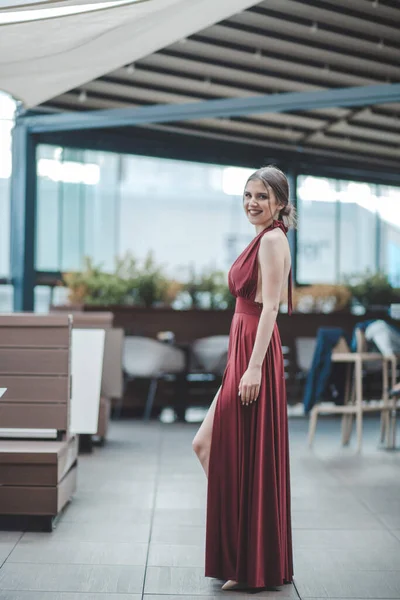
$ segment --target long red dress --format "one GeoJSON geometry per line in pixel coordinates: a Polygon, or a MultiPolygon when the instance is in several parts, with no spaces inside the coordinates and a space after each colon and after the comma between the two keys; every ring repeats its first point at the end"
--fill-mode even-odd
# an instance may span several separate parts
{"type": "MultiPolygon", "coordinates": [[[[247,406],[243,406],[238,395],[239,382],[247,368],[254,344],[262,306],[254,300],[257,291],[258,265],[257,256],[261,237],[276,227],[288,232],[282,222],[274,221],[272,225],[258,234],[231,266],[228,278],[231,293],[236,297],[236,307],[231,326],[227,365],[223,377],[214,417],[208,480],[205,576],[238,581],[252,588],[273,587],[292,582],[293,572],[289,452],[286,391],[281,343],[276,323],[263,364],[260,392],[257,401],[247,406]]],[[[291,310],[291,282],[289,277],[289,313],[291,310]]]]}

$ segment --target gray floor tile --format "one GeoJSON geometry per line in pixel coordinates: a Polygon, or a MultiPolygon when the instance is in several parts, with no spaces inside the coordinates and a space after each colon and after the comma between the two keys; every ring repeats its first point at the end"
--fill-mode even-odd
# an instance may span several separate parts
{"type": "Polygon", "coordinates": [[[362,552],[358,550],[346,548],[337,549],[325,548],[323,552],[318,548],[313,549],[309,548],[305,551],[301,548],[295,548],[294,553],[294,564],[296,573],[300,573],[314,569],[325,571],[339,572],[343,570],[374,571],[400,571],[400,547],[393,547],[389,548],[382,545],[378,548],[374,546],[365,546],[362,552]]]}
{"type": "Polygon", "coordinates": [[[363,552],[366,547],[374,546],[377,548],[392,548],[396,551],[398,547],[396,538],[388,531],[383,530],[307,530],[297,529],[293,531],[293,544],[295,549],[319,548],[324,549],[328,548],[335,549],[340,549],[347,548],[351,550],[363,552]]]}
{"type": "MultiPolygon", "coordinates": [[[[154,596],[159,595],[159,600],[165,600],[164,593],[172,597],[177,597],[181,598],[185,597],[200,596],[224,598],[228,596],[235,598],[242,596],[249,598],[250,594],[244,594],[237,592],[228,593],[221,590],[222,581],[217,580],[204,577],[204,570],[199,568],[188,568],[148,567],[146,575],[145,590],[144,599],[150,600],[149,596],[154,596]]],[[[284,599],[289,599],[298,598],[294,585],[290,585],[277,588],[275,592],[258,592],[255,597],[263,597],[275,599],[279,598],[284,599]]]]}
{"type": "Polygon", "coordinates": [[[183,568],[161,567],[148,567],[146,573],[145,590],[145,594],[153,594],[188,595],[192,594],[197,595],[212,595],[220,590],[221,582],[204,577],[204,569],[200,568],[183,568]]]}
{"type": "Polygon", "coordinates": [[[399,511],[387,513],[383,512],[379,513],[377,513],[377,516],[382,523],[389,529],[400,529],[400,508],[399,511]]]}
{"type": "Polygon", "coordinates": [[[3,543],[8,543],[10,544],[17,543],[20,538],[21,538],[22,534],[21,532],[7,531],[0,531],[0,544],[3,543]]]}
{"type": "Polygon", "coordinates": [[[205,537],[205,531],[204,527],[192,527],[170,526],[166,524],[164,525],[154,526],[151,535],[151,543],[179,545],[191,545],[200,546],[204,545],[205,537]]]}
{"type": "Polygon", "coordinates": [[[240,591],[233,592],[219,591],[211,595],[188,595],[184,594],[164,595],[165,594],[159,595],[146,594],[143,596],[143,600],[177,600],[178,597],[181,600],[220,600],[224,598],[232,600],[248,600],[251,598],[264,598],[270,600],[282,600],[293,599],[298,600],[298,594],[293,590],[291,596],[287,590],[280,590],[275,592],[271,591],[260,591],[255,594],[254,593],[238,592],[240,591]]]}
{"type": "Polygon", "coordinates": [[[16,544],[14,543],[0,543],[0,566],[6,560],[13,550],[16,544]]]}
{"type": "Polygon", "coordinates": [[[26,591],[9,591],[1,592],[0,590],[0,600],[142,600],[142,594],[121,594],[87,593],[51,592],[46,592],[42,591],[38,592],[26,591]]]}
{"type": "Polygon", "coordinates": [[[206,510],[201,508],[202,509],[159,509],[154,511],[153,525],[157,527],[167,524],[172,525],[196,527],[205,527],[206,521],[206,510]]]}
{"type": "Polygon", "coordinates": [[[392,534],[400,541],[400,529],[398,530],[392,530],[392,534]]]}
{"type": "Polygon", "coordinates": [[[381,496],[377,494],[375,495],[370,494],[367,496],[360,494],[362,497],[362,501],[365,507],[372,512],[380,514],[384,513],[391,514],[400,514],[400,498],[398,497],[396,498],[381,496]]]}
{"type": "Polygon", "coordinates": [[[165,492],[161,494],[157,494],[156,498],[155,507],[157,509],[175,509],[179,508],[184,509],[201,509],[206,507],[206,493],[200,494],[189,492],[183,492],[179,493],[175,492],[165,492]]]}
{"type": "Polygon", "coordinates": [[[293,511],[301,511],[322,510],[328,510],[332,512],[339,510],[343,512],[348,510],[353,511],[371,509],[360,499],[355,497],[354,494],[346,490],[336,490],[334,494],[313,493],[311,490],[304,489],[302,494],[296,486],[292,485],[292,493],[291,498],[293,511]]]}
{"type": "Polygon", "coordinates": [[[355,529],[385,529],[385,526],[379,518],[364,508],[360,507],[358,511],[352,509],[344,512],[343,508],[335,510],[314,510],[302,511],[292,510],[292,527],[298,529],[344,529],[348,528],[355,529]]]}
{"type": "Polygon", "coordinates": [[[204,568],[205,553],[203,545],[175,545],[151,543],[150,545],[148,561],[148,566],[160,566],[183,567],[193,567],[204,568]]]}
{"type": "MultiPolygon", "coordinates": [[[[115,522],[111,521],[100,523],[78,523],[61,521],[51,535],[53,539],[60,541],[66,541],[73,540],[77,541],[106,542],[110,541],[115,542],[142,543],[149,543],[150,525],[146,525],[130,524],[127,519],[127,522],[119,521],[115,522]]],[[[26,533],[23,538],[29,540],[42,539],[49,534],[36,533],[26,533]]]]}
{"type": "Polygon", "coordinates": [[[0,531],[0,568],[2,563],[6,560],[11,553],[18,542],[21,538],[23,534],[22,532],[4,532],[0,531]]]}
{"type": "MultiPolygon", "coordinates": [[[[206,595],[179,595],[179,600],[219,600],[223,597],[224,598],[229,598],[239,600],[249,599],[249,595],[245,593],[233,592],[229,593],[225,592],[220,592],[220,593],[204,596],[206,595]]],[[[177,594],[171,595],[158,595],[146,594],[143,596],[143,600],[177,600],[177,594]]]]}
{"type": "Polygon", "coordinates": [[[74,499],[71,504],[67,506],[61,518],[62,521],[66,521],[79,523],[112,522],[116,522],[121,521],[144,525],[150,524],[152,519],[152,511],[148,509],[135,508],[128,503],[119,505],[115,503],[96,504],[92,505],[89,496],[83,500],[80,498],[78,503],[74,499]]]}
{"type": "Polygon", "coordinates": [[[0,571],[0,590],[50,591],[114,593],[130,593],[137,594],[142,591],[144,572],[144,568],[135,566],[108,566],[43,564],[6,563],[0,571]]]}
{"type": "Polygon", "coordinates": [[[78,494],[82,492],[85,493],[90,492],[92,495],[101,494],[103,500],[111,503],[121,497],[128,496],[132,507],[137,508],[152,508],[154,501],[154,494],[153,490],[149,491],[144,490],[140,491],[140,485],[127,481],[120,481],[114,482],[112,478],[103,479],[99,480],[87,480],[83,483],[78,485],[77,490],[78,494]]]}
{"type": "Polygon", "coordinates": [[[185,472],[175,471],[171,472],[170,470],[168,473],[161,470],[158,475],[158,480],[159,484],[168,484],[173,482],[180,483],[186,481],[190,486],[193,482],[196,485],[201,485],[205,483],[205,475],[203,470],[200,465],[195,465],[192,471],[185,472]]]}
{"type": "Polygon", "coordinates": [[[388,571],[383,572],[375,571],[371,572],[365,571],[358,571],[344,570],[340,571],[331,569],[327,570],[314,569],[309,571],[302,571],[301,574],[296,576],[296,585],[301,598],[305,597],[324,598],[350,598],[366,600],[373,599],[396,599],[400,598],[400,572],[396,571],[392,572],[388,571]]]}
{"type": "Polygon", "coordinates": [[[145,566],[148,548],[147,544],[138,544],[103,542],[54,541],[50,538],[44,538],[40,540],[30,540],[26,537],[14,549],[8,558],[8,562],[17,563],[43,563],[66,564],[109,565],[126,565],[145,566]]]}

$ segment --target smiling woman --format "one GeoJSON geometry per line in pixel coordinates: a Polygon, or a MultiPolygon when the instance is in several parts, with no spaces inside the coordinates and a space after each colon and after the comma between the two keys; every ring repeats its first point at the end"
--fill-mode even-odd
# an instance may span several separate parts
{"type": "Polygon", "coordinates": [[[234,262],[228,274],[229,290],[237,299],[230,332],[227,364],[220,387],[202,424],[193,441],[193,447],[208,478],[205,576],[227,580],[222,590],[273,587],[292,582],[293,573],[289,454],[285,382],[281,343],[276,323],[279,301],[288,280],[288,308],[291,313],[291,256],[286,234],[289,229],[283,220],[291,215],[288,181],[284,173],[274,166],[268,166],[253,173],[245,184],[243,205],[247,219],[255,228],[256,235],[234,262]]]}

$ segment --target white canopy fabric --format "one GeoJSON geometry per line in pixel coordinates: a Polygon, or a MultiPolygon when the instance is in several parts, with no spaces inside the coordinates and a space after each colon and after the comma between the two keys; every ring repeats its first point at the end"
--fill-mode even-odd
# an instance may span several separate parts
{"type": "MultiPolygon", "coordinates": [[[[64,16],[48,16],[25,22],[1,24],[5,15],[8,19],[11,12],[0,12],[0,89],[10,94],[30,108],[114,70],[151,54],[258,3],[253,0],[232,0],[221,2],[214,0],[146,0],[138,2],[133,0],[121,0],[126,4],[109,8],[105,4],[101,9],[64,16]]],[[[51,0],[40,4],[54,7],[59,4],[82,7],[82,0],[61,1],[51,0]]],[[[20,18],[23,11],[17,11],[20,18]]]]}
{"type": "Polygon", "coordinates": [[[148,0],[106,0],[102,2],[93,2],[89,4],[84,4],[66,3],[54,5],[54,4],[47,4],[42,6],[36,5],[28,9],[24,8],[17,10],[0,10],[0,26],[37,21],[44,21],[49,19],[60,18],[68,16],[76,16],[83,13],[88,13],[127,5],[136,3],[150,1],[148,0]]]}
{"type": "Polygon", "coordinates": [[[0,11],[11,11],[26,10],[50,8],[57,8],[67,6],[74,6],[96,4],[103,4],[111,1],[109,0],[0,0],[0,11]]]}

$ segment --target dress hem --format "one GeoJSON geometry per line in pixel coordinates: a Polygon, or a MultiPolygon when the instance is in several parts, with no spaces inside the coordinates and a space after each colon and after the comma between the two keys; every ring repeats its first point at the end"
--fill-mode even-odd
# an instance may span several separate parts
{"type": "MultiPolygon", "coordinates": [[[[294,583],[293,578],[294,575],[292,575],[292,579],[290,580],[284,578],[281,582],[267,582],[261,583],[257,582],[257,584],[251,584],[247,582],[238,582],[242,585],[246,586],[250,589],[261,589],[273,587],[279,587],[285,585],[290,585],[294,583]]],[[[205,572],[205,577],[217,579],[224,581],[230,580],[237,581],[237,576],[235,575],[226,576],[216,575],[211,575],[205,572]]]]}

